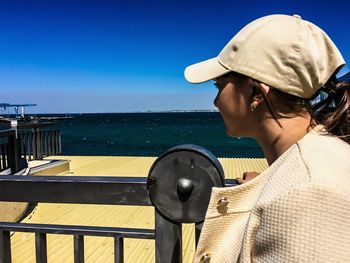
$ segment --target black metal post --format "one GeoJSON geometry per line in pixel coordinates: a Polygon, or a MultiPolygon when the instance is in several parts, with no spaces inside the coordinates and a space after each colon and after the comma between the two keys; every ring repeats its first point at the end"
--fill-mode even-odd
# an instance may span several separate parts
{"type": "Polygon", "coordinates": [[[37,158],[37,145],[36,143],[37,139],[37,135],[35,127],[33,130],[32,137],[32,143],[33,155],[33,159],[36,160],[37,158]]]}
{"type": "Polygon", "coordinates": [[[156,238],[155,243],[156,263],[182,263],[182,225],[174,223],[161,216],[155,209],[155,230],[156,238]]]}
{"type": "Polygon", "coordinates": [[[0,231],[0,263],[11,263],[11,249],[10,236],[10,232],[8,231],[0,231]]]}
{"type": "Polygon", "coordinates": [[[26,157],[26,136],[28,135],[24,134],[22,134],[18,136],[19,140],[19,144],[21,145],[21,157],[22,155],[25,159],[26,157]]]}
{"type": "Polygon", "coordinates": [[[32,136],[34,136],[30,133],[28,133],[27,142],[28,155],[28,159],[29,161],[32,160],[33,156],[33,148],[31,143],[30,143],[32,140],[32,136]]]}
{"type": "Polygon", "coordinates": [[[57,130],[54,130],[53,133],[54,147],[54,155],[56,155],[58,151],[58,145],[57,134],[57,130]]]}
{"type": "Polygon", "coordinates": [[[15,173],[19,171],[20,163],[20,158],[19,160],[20,154],[19,149],[18,138],[17,140],[16,135],[15,131],[12,135],[8,136],[8,160],[10,168],[12,173],[15,173]]]}
{"type": "Polygon", "coordinates": [[[203,223],[196,223],[195,226],[195,246],[197,247],[199,239],[203,225],[203,223]]]}
{"type": "Polygon", "coordinates": [[[61,131],[59,129],[58,134],[58,154],[61,154],[62,152],[61,136],[61,131]]]}
{"type": "Polygon", "coordinates": [[[36,233],[35,236],[36,254],[36,262],[39,263],[47,263],[47,245],[46,234],[44,233],[36,233]]]}
{"type": "Polygon", "coordinates": [[[74,263],[84,263],[84,236],[80,235],[74,235],[74,263]]]}
{"type": "Polygon", "coordinates": [[[54,153],[53,137],[52,131],[49,132],[49,137],[50,151],[50,155],[53,155],[54,153]]]}
{"type": "Polygon", "coordinates": [[[1,145],[1,170],[5,170],[7,166],[6,163],[6,145],[1,145]]]}
{"type": "Polygon", "coordinates": [[[37,133],[37,155],[38,153],[37,159],[41,160],[43,158],[42,147],[42,132],[39,130],[37,133]]]}
{"type": "Polygon", "coordinates": [[[48,156],[47,151],[47,131],[42,131],[42,151],[43,157],[44,157],[48,156]]]}
{"type": "Polygon", "coordinates": [[[114,253],[115,263],[123,263],[124,261],[124,239],[121,237],[114,237],[114,253]]]}

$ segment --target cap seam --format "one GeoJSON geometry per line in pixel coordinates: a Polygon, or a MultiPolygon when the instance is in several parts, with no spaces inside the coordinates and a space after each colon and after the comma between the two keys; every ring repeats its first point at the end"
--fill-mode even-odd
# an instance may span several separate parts
{"type": "MultiPolygon", "coordinates": [[[[298,63],[297,58],[300,54],[301,31],[302,30],[301,19],[295,17],[295,21],[297,24],[297,34],[293,37],[295,37],[295,41],[292,43],[291,48],[292,46],[294,52],[293,53],[294,56],[289,55],[288,58],[288,75],[292,74],[293,68],[290,66],[296,63],[298,63]],[[295,48],[294,46],[295,44],[295,48]]],[[[283,72],[283,77],[284,87],[275,87],[275,88],[283,90],[284,89],[287,87],[291,87],[294,86],[289,83],[290,81],[287,75],[287,72],[283,72]]],[[[301,95],[298,91],[297,93],[300,97],[301,95]]],[[[295,93],[294,90],[293,93],[295,93]]]]}

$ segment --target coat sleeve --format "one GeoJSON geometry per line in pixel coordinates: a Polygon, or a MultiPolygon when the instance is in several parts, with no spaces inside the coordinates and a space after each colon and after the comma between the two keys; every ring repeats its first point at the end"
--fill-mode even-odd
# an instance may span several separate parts
{"type": "Polygon", "coordinates": [[[309,182],[286,192],[268,204],[261,212],[260,224],[256,232],[253,249],[251,256],[259,262],[350,262],[350,205],[349,190],[344,190],[344,187],[336,188],[329,188],[326,186],[309,182]]]}

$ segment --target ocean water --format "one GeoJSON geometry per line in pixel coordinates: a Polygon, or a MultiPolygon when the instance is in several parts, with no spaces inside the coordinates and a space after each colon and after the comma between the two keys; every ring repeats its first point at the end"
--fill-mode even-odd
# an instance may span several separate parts
{"type": "Polygon", "coordinates": [[[263,157],[260,148],[254,140],[246,138],[231,138],[226,135],[225,129],[219,113],[215,112],[174,112],[169,113],[122,113],[100,114],[78,114],[72,115],[73,119],[68,119],[57,122],[56,126],[62,131],[62,155],[87,155],[158,156],[162,154],[170,148],[177,145],[184,144],[196,144],[205,147],[218,157],[263,157]]]}

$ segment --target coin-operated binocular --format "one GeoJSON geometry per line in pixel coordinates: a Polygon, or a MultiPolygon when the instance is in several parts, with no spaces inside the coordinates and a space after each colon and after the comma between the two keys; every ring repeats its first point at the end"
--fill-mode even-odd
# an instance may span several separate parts
{"type": "Polygon", "coordinates": [[[189,144],[184,145],[180,145],[170,149],[158,158],[153,164],[148,174],[147,185],[151,201],[157,210],[162,216],[175,223],[198,223],[203,221],[209,203],[212,187],[223,187],[225,184],[224,171],[218,159],[208,150],[200,146],[189,144]]]}

